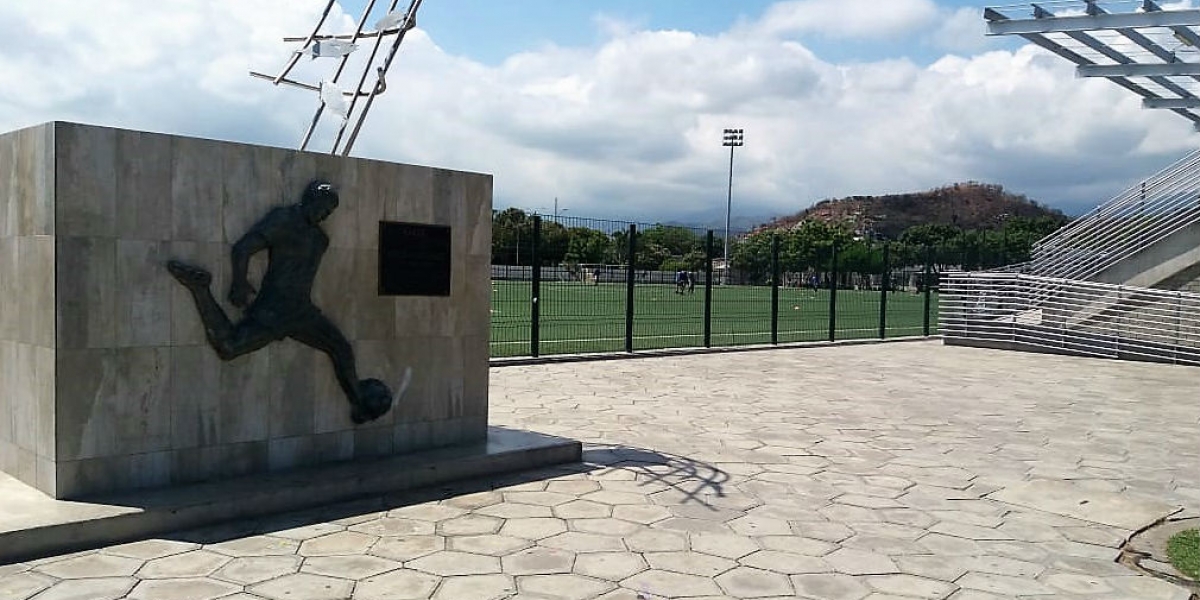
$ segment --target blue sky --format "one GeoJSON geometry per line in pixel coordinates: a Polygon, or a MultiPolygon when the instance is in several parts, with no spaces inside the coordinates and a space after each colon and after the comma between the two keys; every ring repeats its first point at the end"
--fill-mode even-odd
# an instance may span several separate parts
{"type": "MultiPolygon", "coordinates": [[[[795,212],[823,199],[925,190],[967,180],[991,183],[1078,215],[1195,149],[1197,137],[1186,120],[1167,112],[1143,110],[1135,96],[1105,81],[1078,79],[1069,63],[1013,38],[987,38],[980,4],[951,0],[425,0],[416,29],[408,36],[354,151],[355,156],[494,174],[495,205],[549,210],[555,200],[573,215],[646,221],[723,222],[729,153],[720,145],[723,127],[744,127],[747,144],[736,153],[733,220],[747,224],[795,212]]],[[[61,120],[295,148],[318,102],[314,94],[248,77],[248,70],[275,72],[294,48],[281,38],[308,32],[327,0],[115,0],[82,4],[70,0],[0,1],[0,79],[17,84],[21,93],[0,95],[0,131],[61,120]]],[[[325,32],[347,32],[365,0],[343,0],[325,32]]],[[[304,60],[296,76],[319,83],[326,62],[304,60]]],[[[327,127],[318,131],[314,150],[333,136],[327,127]]]]}
{"type": "MultiPolygon", "coordinates": [[[[568,47],[588,47],[603,43],[605,36],[599,23],[609,20],[645,29],[688,31],[704,35],[718,35],[738,23],[759,18],[777,0],[523,0],[515,1],[477,0],[425,0],[419,14],[419,22],[446,52],[467,57],[494,66],[514,54],[553,45],[568,47]]],[[[825,58],[837,61],[868,61],[905,56],[921,63],[935,60],[943,54],[915,36],[899,36],[854,44],[817,33],[803,36],[804,43],[825,58]]],[[[970,8],[981,15],[984,5],[966,0],[943,0],[937,3],[947,9],[970,8]]],[[[362,0],[344,1],[348,13],[357,14],[366,2],[362,0]]],[[[1016,42],[997,40],[997,46],[1017,46],[1016,42]]],[[[398,6],[407,8],[408,0],[402,0],[398,6]]]]}

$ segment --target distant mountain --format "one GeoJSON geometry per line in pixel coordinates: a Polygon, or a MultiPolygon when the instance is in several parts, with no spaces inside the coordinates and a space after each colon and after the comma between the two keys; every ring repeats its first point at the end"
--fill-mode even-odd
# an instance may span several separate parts
{"type": "Polygon", "coordinates": [[[996,228],[1006,217],[1051,217],[1066,222],[1069,218],[1059,210],[1043,206],[1023,195],[1006,192],[1001,185],[968,182],[954,184],[928,191],[877,196],[855,196],[821,201],[809,208],[789,216],[775,218],[759,229],[772,229],[792,226],[807,219],[817,219],[829,222],[845,222],[858,231],[872,231],[877,235],[894,239],[911,226],[923,224],[953,225],[963,229],[981,229],[996,228]]]}

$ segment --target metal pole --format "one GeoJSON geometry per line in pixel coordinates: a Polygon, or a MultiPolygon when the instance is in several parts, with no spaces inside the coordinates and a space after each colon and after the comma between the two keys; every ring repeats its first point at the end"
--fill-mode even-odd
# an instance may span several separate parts
{"type": "Polygon", "coordinates": [[[879,335],[880,339],[885,339],[886,335],[887,315],[887,305],[890,275],[889,254],[889,245],[885,242],[883,246],[883,265],[880,304],[879,325],[879,335]]]}
{"type": "Polygon", "coordinates": [[[830,276],[829,287],[830,291],[828,333],[828,338],[831,343],[836,340],[836,320],[838,265],[838,250],[835,243],[832,247],[830,266],[830,276]]]}
{"type": "Polygon", "coordinates": [[[923,333],[925,337],[929,336],[931,331],[930,320],[932,277],[932,250],[930,246],[925,246],[925,266],[923,279],[924,293],[924,302],[923,333]]]}
{"type": "Polygon", "coordinates": [[[712,264],[714,257],[714,235],[712,230],[708,230],[706,237],[705,286],[704,305],[703,339],[704,347],[711,348],[711,326],[712,304],[712,287],[713,273],[712,264]]]}
{"type": "Polygon", "coordinates": [[[539,357],[540,321],[540,289],[541,271],[539,247],[540,243],[541,220],[540,216],[533,216],[533,223],[531,304],[531,328],[530,345],[531,357],[539,357]]]}
{"type": "Polygon", "coordinates": [[[772,280],[771,303],[771,344],[778,344],[779,316],[779,292],[781,271],[780,266],[780,246],[778,234],[773,234],[771,247],[772,257],[772,280]]]}
{"type": "Polygon", "coordinates": [[[727,210],[725,224],[724,251],[724,269],[722,275],[722,285],[726,285],[731,264],[729,255],[730,233],[732,190],[732,181],[734,158],[734,150],[735,146],[730,145],[729,179],[727,205],[727,210]]]}
{"type": "Polygon", "coordinates": [[[627,275],[626,310],[625,352],[632,353],[634,349],[633,342],[634,330],[634,310],[635,290],[634,286],[635,270],[636,237],[637,233],[636,225],[630,224],[628,234],[627,275]]]}

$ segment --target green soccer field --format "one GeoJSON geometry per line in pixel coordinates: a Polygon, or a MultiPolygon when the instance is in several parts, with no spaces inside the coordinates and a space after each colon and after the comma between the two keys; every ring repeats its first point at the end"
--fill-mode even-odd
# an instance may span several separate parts
{"type": "MultiPolygon", "coordinates": [[[[577,282],[542,282],[540,305],[540,354],[552,354],[625,351],[625,317],[626,287],[624,283],[591,285],[577,282]]],[[[642,284],[635,285],[634,348],[638,350],[703,346],[704,299],[703,288],[698,286],[693,294],[676,294],[674,285],[642,284]]],[[[770,343],[771,326],[771,288],[764,286],[713,286],[712,346],[726,346],[770,343]]],[[[531,286],[530,282],[496,280],[492,282],[491,357],[525,356],[530,354],[531,318],[531,286]]],[[[779,289],[779,342],[828,340],[829,314],[829,290],[779,289]]],[[[880,292],[839,290],[837,294],[836,339],[878,338],[880,318],[880,292]]],[[[886,333],[889,338],[923,334],[924,298],[918,294],[899,290],[888,295],[886,333]]],[[[937,297],[932,295],[930,329],[936,330],[937,297]]]]}

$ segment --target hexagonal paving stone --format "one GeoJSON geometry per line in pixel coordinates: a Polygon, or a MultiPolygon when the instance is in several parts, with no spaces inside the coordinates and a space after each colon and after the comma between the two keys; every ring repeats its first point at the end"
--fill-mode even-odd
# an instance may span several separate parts
{"type": "Polygon", "coordinates": [[[734,533],[731,528],[722,523],[698,519],[676,517],[672,517],[655,523],[652,526],[657,529],[665,529],[689,533],[734,533]]]}
{"type": "Polygon", "coordinates": [[[583,495],[600,489],[600,483],[595,481],[585,480],[558,480],[554,481],[550,481],[546,488],[546,491],[575,495],[583,495]]]}
{"type": "Polygon", "coordinates": [[[623,539],[629,550],[638,552],[669,551],[681,551],[687,549],[687,536],[681,533],[653,530],[643,530],[623,539]]]}
{"type": "Polygon", "coordinates": [[[804,522],[793,525],[793,531],[800,536],[811,538],[833,543],[837,543],[852,536],[856,533],[844,524],[829,522],[804,522]]]}
{"type": "Polygon", "coordinates": [[[482,515],[491,516],[504,519],[525,518],[548,518],[553,516],[552,508],[548,506],[504,502],[479,509],[474,513],[482,515]]]}
{"type": "Polygon", "coordinates": [[[368,555],[350,555],[348,556],[334,556],[312,557],[305,560],[301,572],[349,579],[360,580],[401,568],[402,563],[368,555]]]}
{"type": "Polygon", "coordinates": [[[899,569],[892,560],[885,555],[847,548],[841,548],[825,556],[823,560],[828,563],[838,572],[850,575],[888,574],[897,573],[899,569]]]}
{"type": "Polygon", "coordinates": [[[670,517],[672,513],[667,507],[645,504],[647,505],[627,504],[613,506],[612,517],[636,523],[648,525],[665,519],[670,517]]]}
{"type": "Polygon", "coordinates": [[[464,600],[469,598],[488,599],[510,598],[512,592],[516,591],[515,582],[507,575],[473,575],[445,578],[432,600],[464,600]]]}
{"type": "Polygon", "coordinates": [[[820,558],[772,550],[762,550],[741,558],[738,562],[742,565],[789,575],[811,573],[826,573],[833,572],[833,567],[820,558]]]}
{"type": "Polygon", "coordinates": [[[940,600],[946,597],[957,589],[955,585],[941,581],[905,574],[896,574],[892,575],[875,575],[863,577],[868,586],[884,593],[933,600],[940,600]]]}
{"type": "Polygon", "coordinates": [[[836,550],[838,546],[824,541],[801,537],[794,536],[764,536],[755,538],[758,543],[765,549],[816,557],[822,557],[836,550]]]}
{"type": "Polygon", "coordinates": [[[410,519],[389,517],[385,517],[348,527],[349,531],[361,533],[375,536],[386,537],[433,534],[435,527],[433,523],[410,519]]]}
{"type": "Polygon", "coordinates": [[[37,595],[37,600],[114,600],[125,597],[139,581],[131,577],[106,577],[104,578],[87,578],[62,581],[37,595]]]}
{"type": "Polygon", "coordinates": [[[441,581],[441,577],[407,569],[402,569],[372,577],[358,583],[354,589],[354,600],[422,600],[428,597],[441,581]]]}
{"type": "Polygon", "coordinates": [[[18,573],[0,577],[0,598],[6,599],[25,600],[53,584],[55,580],[47,576],[35,573],[18,573]]]}
{"type": "Polygon", "coordinates": [[[1040,595],[1050,595],[1055,593],[1053,589],[1037,581],[1026,578],[973,572],[969,572],[956,580],[955,584],[962,588],[984,591],[1000,595],[1013,596],[1040,595]]]}
{"type": "Polygon", "coordinates": [[[102,554],[147,560],[179,554],[200,548],[200,544],[172,540],[150,539],[109,547],[101,551],[102,554]]]}
{"type": "Polygon", "coordinates": [[[231,560],[231,557],[203,550],[194,550],[186,553],[152,560],[146,563],[137,573],[138,577],[144,579],[177,578],[206,577],[231,560]]]}
{"type": "Polygon", "coordinates": [[[716,577],[717,584],[729,595],[741,598],[746,598],[770,596],[784,596],[791,595],[793,591],[790,581],[786,576],[777,573],[746,567],[738,567],[716,577]]]}
{"type": "Polygon", "coordinates": [[[35,570],[60,579],[97,578],[106,577],[120,577],[132,575],[144,564],[141,560],[97,554],[89,554],[36,567],[35,570]]]}
{"type": "Polygon", "coordinates": [[[233,558],[212,575],[217,578],[245,585],[251,585],[297,572],[303,559],[298,556],[264,556],[260,557],[245,557],[233,558]]]}
{"type": "Polygon", "coordinates": [[[621,551],[626,550],[621,538],[603,535],[568,531],[539,541],[539,545],[548,547],[577,552],[590,552],[621,551]]]}
{"type": "Polygon", "coordinates": [[[508,492],[504,494],[506,502],[551,507],[557,506],[578,500],[578,498],[574,495],[551,492],[508,492]]]}
{"type": "Polygon", "coordinates": [[[647,504],[650,502],[646,494],[634,492],[623,492],[607,490],[602,490],[586,494],[580,497],[581,500],[612,505],[647,504]]]}
{"type": "Polygon", "coordinates": [[[204,549],[234,557],[257,556],[286,555],[295,554],[302,544],[298,540],[286,539],[270,536],[253,536],[207,545],[204,549]]]}
{"type": "MultiPolygon", "coordinates": [[[[576,559],[576,553],[552,548],[535,547],[523,550],[501,558],[503,572],[510,575],[524,575],[565,573],[570,572],[576,559]]],[[[582,556],[598,556],[594,552],[582,556]]]]}
{"type": "Polygon", "coordinates": [[[333,523],[307,523],[297,526],[272,527],[269,523],[265,530],[269,532],[271,536],[290,540],[301,541],[346,530],[345,526],[333,523]]]}
{"type": "Polygon", "coordinates": [[[797,594],[801,597],[816,600],[860,600],[870,594],[871,590],[856,578],[852,576],[841,574],[809,574],[792,576],[791,581],[797,594]]]}
{"type": "Polygon", "coordinates": [[[788,535],[793,534],[789,521],[752,516],[746,516],[731,520],[726,524],[736,533],[749,536],[788,535]]]}
{"type": "Polygon", "coordinates": [[[500,560],[495,557],[452,551],[440,551],[407,563],[405,567],[444,576],[501,573],[501,568],[500,560]]]}
{"type": "Polygon", "coordinates": [[[306,557],[317,556],[343,555],[358,554],[364,553],[378,541],[378,537],[350,531],[344,531],[304,541],[299,548],[299,554],[306,557]]]}
{"type": "Polygon", "coordinates": [[[731,560],[695,552],[648,552],[643,556],[652,568],[662,570],[703,576],[712,577],[736,567],[737,563],[731,560]]]}
{"type": "Polygon", "coordinates": [[[714,507],[706,505],[690,504],[667,507],[657,507],[666,510],[676,516],[686,518],[724,522],[737,518],[745,516],[745,512],[714,507]]]}
{"type": "Polygon", "coordinates": [[[436,522],[464,515],[468,512],[466,509],[447,505],[429,503],[396,508],[388,512],[389,517],[405,518],[431,522],[436,522]]]}
{"type": "Polygon", "coordinates": [[[581,554],[575,560],[574,571],[579,574],[611,581],[619,581],[649,568],[641,555],[631,553],[611,552],[581,554]]]}
{"type": "Polygon", "coordinates": [[[613,506],[584,500],[577,500],[553,507],[553,512],[554,516],[564,519],[581,518],[598,518],[611,516],[613,512],[613,506]]]}
{"type": "Polygon", "coordinates": [[[967,570],[962,562],[953,557],[949,557],[929,555],[921,556],[903,556],[895,557],[894,561],[897,565],[901,573],[915,575],[945,581],[953,581],[965,574],[967,570]]]}
{"type": "Polygon", "coordinates": [[[210,600],[227,596],[241,590],[240,586],[211,579],[199,578],[181,578],[177,579],[159,579],[142,581],[134,587],[128,598],[133,600],[210,600]]]}
{"type": "Polygon", "coordinates": [[[1100,594],[1114,590],[1100,577],[1090,575],[1069,573],[1054,573],[1043,577],[1042,581],[1054,588],[1070,593],[1083,595],[1100,594]]]}
{"type": "Polygon", "coordinates": [[[568,526],[571,530],[597,534],[624,536],[642,530],[644,526],[636,523],[612,518],[599,518],[597,519],[573,519],[568,521],[568,526]]]}
{"type": "Polygon", "coordinates": [[[517,587],[523,592],[540,596],[562,600],[587,600],[616,587],[614,583],[571,574],[556,574],[554,575],[536,575],[517,577],[517,587]]]}
{"type": "Polygon", "coordinates": [[[501,502],[503,498],[499,492],[481,492],[463,495],[441,501],[442,505],[469,510],[473,510],[501,502]]]}
{"type": "Polygon", "coordinates": [[[303,573],[284,576],[280,578],[253,586],[248,591],[256,595],[273,600],[343,600],[350,595],[354,586],[354,582],[342,579],[303,573]]]}
{"type": "Polygon", "coordinates": [[[711,578],[657,570],[648,570],[635,575],[620,582],[621,587],[641,592],[647,592],[654,597],[671,598],[722,594],[721,590],[711,578]]]}
{"type": "Polygon", "coordinates": [[[566,532],[568,528],[565,521],[557,518],[517,518],[507,520],[500,529],[500,534],[532,540],[542,539],[566,532]]]}
{"type": "Polygon", "coordinates": [[[370,548],[369,553],[378,556],[399,561],[407,561],[445,549],[445,537],[430,534],[429,536],[406,536],[391,538],[382,538],[370,548]]]}
{"type": "Polygon", "coordinates": [[[437,524],[438,533],[445,536],[453,536],[476,535],[495,533],[501,526],[503,521],[498,518],[469,514],[463,516],[443,521],[437,524]]]}
{"type": "Polygon", "coordinates": [[[700,533],[691,535],[691,548],[695,551],[711,555],[732,559],[737,559],[759,550],[759,546],[752,538],[731,534],[722,534],[700,533]]]}
{"type": "Polygon", "coordinates": [[[495,556],[507,555],[529,546],[532,542],[526,539],[502,535],[489,534],[487,535],[455,537],[448,539],[449,549],[458,551],[495,556]]]}

